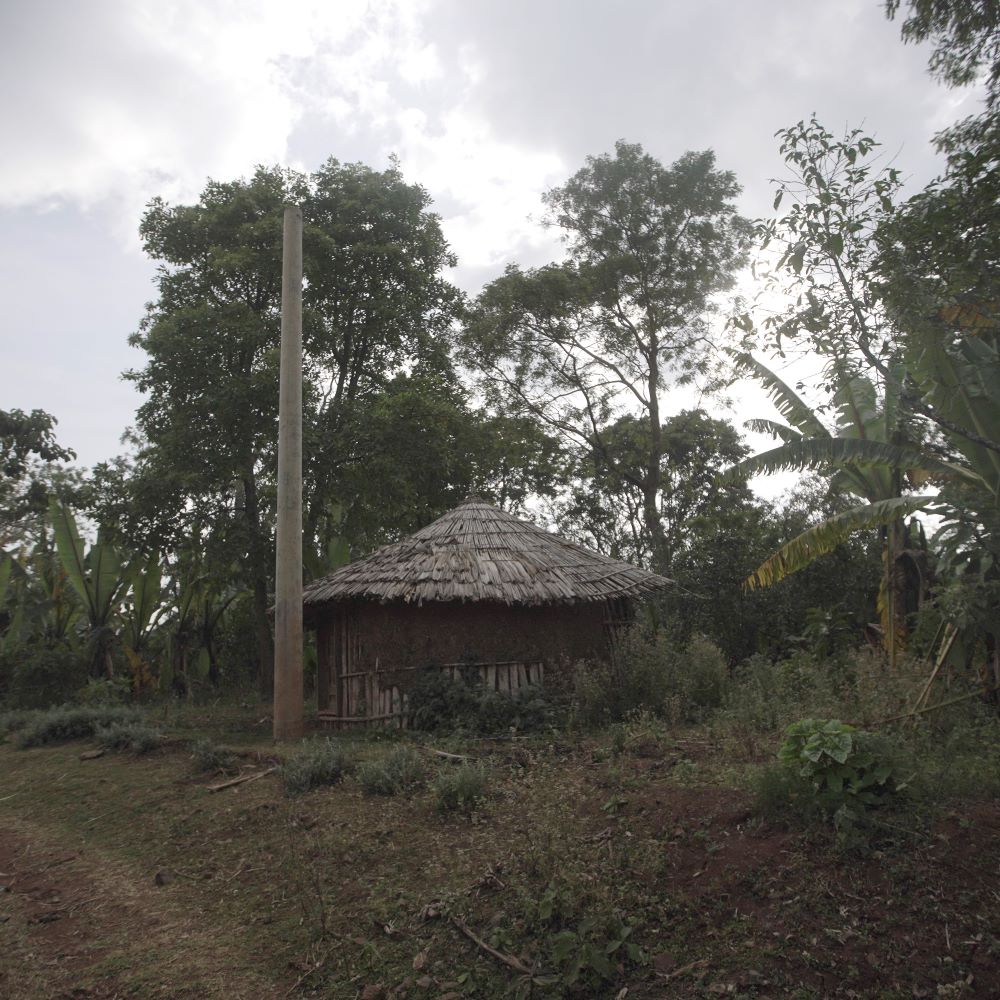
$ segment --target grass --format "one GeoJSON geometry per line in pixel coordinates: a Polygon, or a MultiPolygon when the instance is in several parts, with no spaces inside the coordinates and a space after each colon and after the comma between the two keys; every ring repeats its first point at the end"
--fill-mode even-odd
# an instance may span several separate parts
{"type": "Polygon", "coordinates": [[[209,738],[204,737],[194,740],[190,748],[193,762],[196,770],[203,773],[228,773],[235,770],[238,758],[232,751],[225,747],[219,745],[209,738]]]}
{"type": "Polygon", "coordinates": [[[100,728],[116,725],[129,725],[139,723],[143,717],[137,709],[120,706],[66,706],[36,713],[15,733],[15,745],[21,750],[95,735],[100,728]]]}
{"type": "Polygon", "coordinates": [[[301,795],[317,787],[338,784],[350,772],[354,763],[353,755],[340,744],[331,739],[316,738],[306,741],[288,757],[281,769],[281,774],[286,794],[290,796],[301,795]]]}
{"type": "Polygon", "coordinates": [[[489,784],[489,777],[485,769],[479,764],[463,763],[457,766],[446,765],[439,771],[431,786],[435,807],[439,813],[472,813],[485,801],[489,784]]]}
{"type": "Polygon", "coordinates": [[[369,795],[393,796],[412,790],[424,780],[424,765],[419,753],[413,747],[404,744],[393,748],[373,759],[365,761],[358,765],[355,776],[363,791],[369,795]]]}
{"type": "Polygon", "coordinates": [[[140,722],[114,722],[109,725],[100,725],[96,727],[94,735],[98,744],[101,748],[119,751],[127,751],[137,754],[147,754],[159,748],[163,741],[163,734],[147,724],[140,722]]]}
{"type": "Polygon", "coordinates": [[[774,757],[778,738],[728,717],[682,729],[639,716],[624,723],[616,745],[611,731],[513,741],[442,740],[435,745],[477,757],[477,765],[444,765],[426,781],[404,781],[395,795],[374,787],[420,759],[405,736],[388,746],[372,737],[313,739],[287,753],[283,773],[212,794],[190,763],[192,734],[241,754],[259,748],[258,711],[246,710],[242,733],[228,710],[214,731],[208,717],[186,717],[174,728],[151,711],[171,740],[159,754],[79,761],[79,745],[46,744],[28,753],[0,746],[0,870],[16,875],[0,904],[13,917],[0,925],[0,994],[38,1000],[75,990],[153,998],[167,981],[178,1000],[273,996],[351,998],[407,986],[411,1000],[453,993],[484,997],[514,996],[524,979],[457,931],[457,919],[492,948],[538,968],[545,981],[531,990],[538,997],[616,996],[624,986],[638,1000],[661,996],[833,996],[838,991],[897,1000],[975,980],[964,996],[1000,993],[1000,876],[986,863],[1000,829],[1000,789],[977,782],[976,740],[990,754],[997,724],[955,722],[947,732],[911,727],[900,742],[936,759],[920,766],[938,791],[946,784],[941,753],[952,753],[952,793],[926,832],[880,846],[880,856],[841,858],[823,840],[751,814],[750,782],[774,757]],[[288,773],[308,775],[309,795],[282,794],[288,773]],[[61,915],[49,924],[30,920],[53,908],[61,915]]]}

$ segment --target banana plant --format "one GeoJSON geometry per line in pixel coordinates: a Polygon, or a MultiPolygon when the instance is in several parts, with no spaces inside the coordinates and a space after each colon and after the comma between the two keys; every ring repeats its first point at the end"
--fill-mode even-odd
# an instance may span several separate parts
{"type": "Polygon", "coordinates": [[[120,608],[120,599],[127,584],[122,568],[122,559],[117,550],[106,540],[104,530],[100,529],[96,542],[86,550],[72,512],[54,497],[50,497],[49,510],[58,556],[67,577],[82,604],[87,623],[93,667],[104,671],[110,677],[114,672],[111,651],[114,634],[114,621],[120,608]]]}
{"type": "Polygon", "coordinates": [[[838,416],[835,431],[830,431],[820,418],[779,376],[748,354],[738,357],[738,366],[763,384],[787,425],[767,420],[751,420],[746,425],[754,431],[772,434],[782,442],[778,447],[738,463],[727,475],[749,476],[787,470],[823,469],[832,472],[831,486],[868,502],[825,520],[790,541],[759,566],[746,581],[749,588],[770,586],[845,542],[851,534],[864,528],[879,527],[883,534],[883,577],[878,600],[885,641],[892,662],[905,644],[905,622],[907,574],[901,563],[910,555],[904,517],[936,505],[936,495],[903,495],[904,475],[915,486],[934,478],[978,485],[981,477],[964,465],[939,459],[908,438],[900,411],[900,389],[905,372],[895,368],[880,405],[876,388],[868,379],[836,370],[837,384],[833,401],[838,416]]]}
{"type": "Polygon", "coordinates": [[[160,672],[160,687],[163,692],[180,688],[190,699],[197,687],[211,681],[216,666],[215,653],[215,636],[225,613],[243,592],[228,584],[221,585],[203,569],[200,557],[195,549],[185,553],[171,580],[174,612],[164,624],[166,656],[160,672]]]}
{"type": "Polygon", "coordinates": [[[137,695],[154,682],[152,669],[144,654],[162,607],[162,569],[159,555],[155,554],[146,559],[134,561],[125,572],[129,596],[122,611],[124,652],[133,675],[132,682],[137,695]]]}

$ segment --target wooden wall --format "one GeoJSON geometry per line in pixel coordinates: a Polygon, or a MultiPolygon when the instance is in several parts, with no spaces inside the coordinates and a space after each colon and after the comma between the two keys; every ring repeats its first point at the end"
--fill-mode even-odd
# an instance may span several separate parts
{"type": "Polygon", "coordinates": [[[601,603],[519,609],[499,604],[446,602],[422,605],[357,601],[334,604],[326,613],[317,614],[319,664],[318,691],[320,712],[332,719],[362,723],[395,721],[404,713],[407,681],[431,664],[454,675],[474,670],[485,685],[512,694],[527,683],[559,683],[557,666],[582,660],[605,659],[609,656],[609,621],[620,616],[601,603]]]}

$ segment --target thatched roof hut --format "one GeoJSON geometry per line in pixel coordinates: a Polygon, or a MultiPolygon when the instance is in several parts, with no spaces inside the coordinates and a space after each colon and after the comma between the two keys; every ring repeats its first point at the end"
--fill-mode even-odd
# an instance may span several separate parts
{"type": "Polygon", "coordinates": [[[303,593],[306,622],[318,629],[319,669],[318,685],[320,716],[345,724],[391,720],[403,716],[407,680],[429,666],[465,676],[472,672],[485,684],[508,693],[541,680],[547,669],[585,659],[607,659],[616,630],[632,619],[634,600],[669,585],[669,580],[561,538],[473,497],[418,532],[310,584],[303,593]]]}

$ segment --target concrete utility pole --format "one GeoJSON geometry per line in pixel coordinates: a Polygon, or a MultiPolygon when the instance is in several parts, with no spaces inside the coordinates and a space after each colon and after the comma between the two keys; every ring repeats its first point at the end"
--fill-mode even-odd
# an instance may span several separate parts
{"type": "Polygon", "coordinates": [[[303,681],[302,518],[302,214],[300,206],[288,205],[284,211],[279,413],[276,560],[275,653],[273,735],[276,741],[302,738],[304,722],[303,681]]]}

